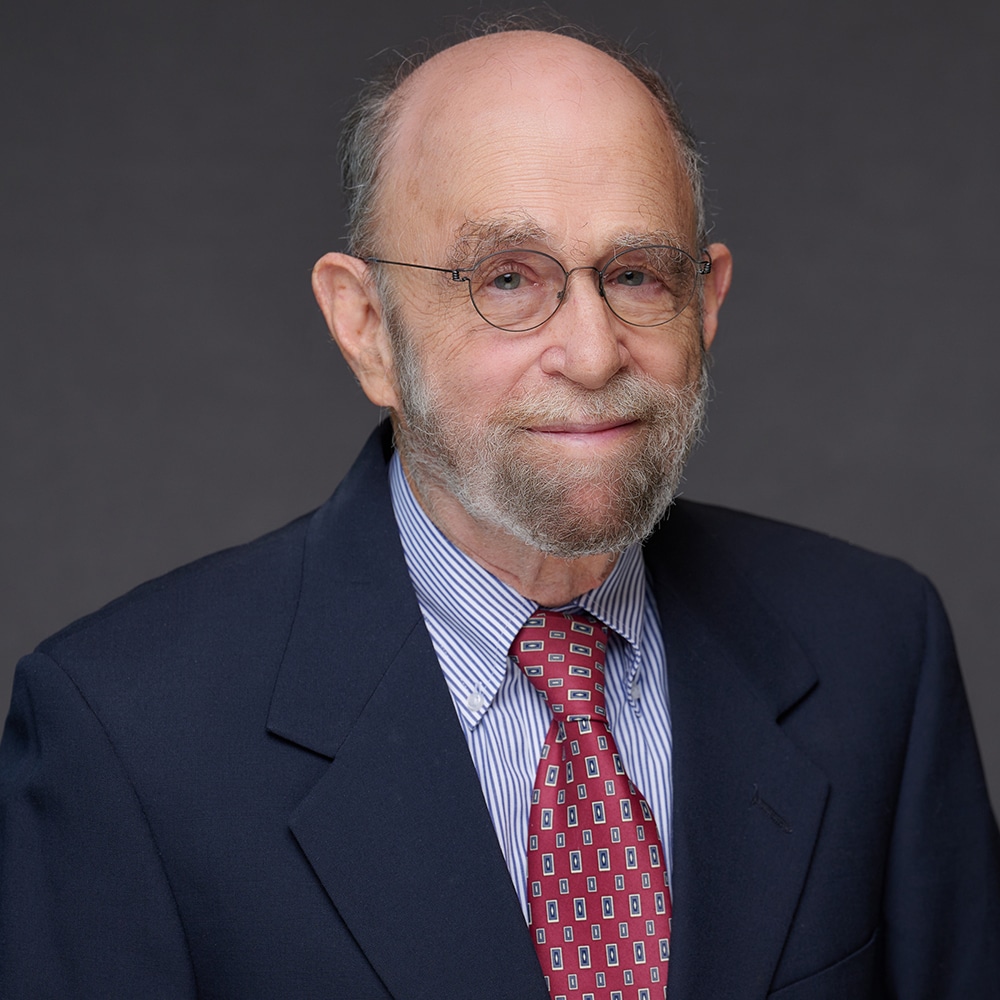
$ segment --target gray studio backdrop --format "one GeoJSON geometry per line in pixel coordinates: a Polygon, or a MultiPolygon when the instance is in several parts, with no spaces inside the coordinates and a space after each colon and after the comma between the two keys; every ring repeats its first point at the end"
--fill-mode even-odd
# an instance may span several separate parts
{"type": "MultiPolygon", "coordinates": [[[[379,415],[364,401],[329,342],[309,289],[310,266],[324,251],[341,247],[342,214],[334,152],[338,121],[372,53],[442,29],[443,15],[468,9],[439,3],[250,2],[10,0],[0,14],[2,422],[0,709],[5,707],[15,658],[52,631],[141,581],[208,551],[250,538],[318,504],[330,493],[379,415]]],[[[709,436],[689,469],[687,495],[791,520],[906,559],[936,580],[952,615],[995,802],[1000,801],[1000,673],[997,669],[1000,541],[997,279],[1000,212],[1000,4],[981,2],[949,10],[939,3],[609,2],[562,4],[565,13],[614,35],[643,41],[678,89],[709,159],[716,234],[735,251],[735,281],[717,342],[709,436]]]]}

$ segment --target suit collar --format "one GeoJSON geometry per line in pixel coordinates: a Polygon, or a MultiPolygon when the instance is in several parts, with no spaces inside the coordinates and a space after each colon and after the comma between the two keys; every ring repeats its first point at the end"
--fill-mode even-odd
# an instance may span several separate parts
{"type": "Polygon", "coordinates": [[[274,690],[268,720],[268,730],[332,759],[381,679],[409,636],[422,627],[419,610],[408,578],[386,484],[386,463],[390,446],[384,426],[373,433],[349,473],[328,502],[313,515],[305,540],[300,596],[274,690]]]}
{"type": "Polygon", "coordinates": [[[716,536],[701,513],[709,508],[682,502],[671,508],[668,517],[646,545],[647,560],[662,613],[669,619],[676,613],[686,617],[698,632],[697,647],[707,643],[719,650],[723,648],[775,721],[811,691],[817,682],[816,672],[787,623],[777,617],[757,595],[749,574],[735,562],[727,542],[716,536]]]}

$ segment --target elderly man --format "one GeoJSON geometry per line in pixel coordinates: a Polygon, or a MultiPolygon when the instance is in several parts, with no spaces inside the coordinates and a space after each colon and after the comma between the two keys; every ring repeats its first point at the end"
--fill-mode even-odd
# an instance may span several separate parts
{"type": "Polygon", "coordinates": [[[630,58],[560,34],[513,30],[466,40],[368,89],[348,120],[344,147],[354,255],[328,254],[316,265],[313,287],[333,335],[370,399],[390,413],[328,504],[279,532],[158,579],[49,640],[20,664],[2,752],[3,849],[0,993],[5,997],[140,998],[647,998],[983,998],[1000,996],[1000,872],[996,834],[944,615],[930,586],[906,567],[807,532],[685,502],[668,509],[703,411],[705,361],[732,270],[726,247],[705,244],[696,149],[662,83],[630,58]]]}

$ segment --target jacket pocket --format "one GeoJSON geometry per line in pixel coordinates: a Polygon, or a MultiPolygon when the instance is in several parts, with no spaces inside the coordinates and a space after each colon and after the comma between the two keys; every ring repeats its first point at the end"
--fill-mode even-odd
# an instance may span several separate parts
{"type": "Polygon", "coordinates": [[[885,996],[880,929],[876,929],[869,941],[858,950],[821,971],[768,994],[768,1000],[873,1000],[884,1000],[885,996]]]}

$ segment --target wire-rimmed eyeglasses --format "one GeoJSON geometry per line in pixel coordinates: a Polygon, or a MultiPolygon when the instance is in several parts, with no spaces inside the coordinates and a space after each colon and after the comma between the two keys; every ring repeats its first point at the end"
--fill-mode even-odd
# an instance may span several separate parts
{"type": "Polygon", "coordinates": [[[711,273],[712,259],[697,260],[681,248],[668,245],[642,245],[617,252],[603,267],[583,266],[567,269],[551,255],[537,250],[513,249],[492,253],[466,268],[447,268],[368,257],[363,259],[366,263],[410,267],[450,274],[453,281],[467,282],[473,306],[486,322],[503,331],[519,333],[534,330],[552,318],[565,299],[570,275],[576,271],[591,270],[597,274],[598,290],[613,314],[630,325],[641,327],[661,326],[675,318],[692,302],[700,277],[711,273]]]}

